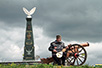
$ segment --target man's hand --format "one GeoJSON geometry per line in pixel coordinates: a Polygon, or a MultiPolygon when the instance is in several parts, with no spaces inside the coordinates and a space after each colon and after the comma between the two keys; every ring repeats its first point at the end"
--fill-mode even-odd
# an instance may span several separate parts
{"type": "Polygon", "coordinates": [[[53,52],[57,52],[54,48],[53,52]]]}
{"type": "Polygon", "coordinates": [[[67,49],[70,47],[66,46],[66,50],[67,49]]]}
{"type": "Polygon", "coordinates": [[[67,46],[70,47],[72,45],[70,44],[67,46]]]}
{"type": "Polygon", "coordinates": [[[66,49],[68,49],[71,45],[70,43],[67,47],[66,45],[66,49]]]}

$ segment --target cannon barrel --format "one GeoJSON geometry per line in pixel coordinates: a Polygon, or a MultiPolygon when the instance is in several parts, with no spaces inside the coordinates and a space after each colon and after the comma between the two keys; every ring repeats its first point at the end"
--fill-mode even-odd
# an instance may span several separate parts
{"type": "MultiPolygon", "coordinates": [[[[89,45],[89,43],[88,42],[80,44],[78,44],[84,47],[88,47],[89,45]]],[[[66,51],[66,48],[65,48],[61,51],[64,52],[66,51]]],[[[74,48],[79,48],[77,46],[74,48]]],[[[68,47],[70,46],[69,44],[68,47]]]]}
{"type": "Polygon", "coordinates": [[[79,45],[81,45],[81,46],[85,47],[89,46],[89,43],[87,42],[79,45]]]}

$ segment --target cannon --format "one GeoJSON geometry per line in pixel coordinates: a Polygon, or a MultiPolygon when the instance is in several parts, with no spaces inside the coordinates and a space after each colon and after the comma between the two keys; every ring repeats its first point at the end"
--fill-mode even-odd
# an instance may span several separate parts
{"type": "MultiPolygon", "coordinates": [[[[61,51],[64,52],[66,53],[66,62],[68,66],[71,65],[75,66],[79,66],[84,64],[87,58],[87,53],[84,47],[88,47],[89,45],[88,41],[87,43],[81,44],[73,44],[67,47],[70,47],[67,49],[65,48],[61,51]]],[[[52,57],[47,57],[49,58],[41,58],[41,62],[45,64],[48,64],[52,62],[55,62],[52,57]]],[[[57,54],[57,56],[62,56],[59,54],[61,53],[57,54]]]]}

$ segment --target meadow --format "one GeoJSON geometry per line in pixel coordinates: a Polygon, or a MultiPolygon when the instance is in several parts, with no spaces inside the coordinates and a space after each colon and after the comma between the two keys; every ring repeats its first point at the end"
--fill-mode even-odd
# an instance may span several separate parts
{"type": "Polygon", "coordinates": [[[11,63],[13,64],[9,64],[3,65],[5,64],[0,64],[0,68],[98,68],[96,67],[87,65],[77,66],[61,66],[49,64],[50,65],[44,64],[36,64],[32,65],[24,64],[17,64],[11,63]]]}

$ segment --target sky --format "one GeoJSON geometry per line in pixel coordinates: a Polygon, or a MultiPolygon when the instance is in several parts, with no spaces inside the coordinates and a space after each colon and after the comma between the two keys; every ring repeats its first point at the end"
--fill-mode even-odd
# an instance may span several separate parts
{"type": "Polygon", "coordinates": [[[35,12],[32,16],[32,22],[34,38],[34,43],[36,55],[38,55],[42,58],[43,57],[47,57],[51,56],[51,52],[48,51],[48,47],[49,47],[51,42],[55,40],[55,36],[59,33],[62,37],[62,41],[66,44],[65,45],[77,43],[82,43],[89,42],[90,46],[85,48],[87,52],[88,56],[85,64],[89,64],[93,65],[98,63],[102,63],[102,57],[101,53],[102,49],[102,42],[101,38],[102,34],[101,28],[102,29],[102,6],[102,0],[19,0],[0,0],[0,41],[0,61],[21,61],[23,60],[23,56],[22,56],[24,48],[25,35],[26,23],[26,15],[23,11],[22,8],[24,7],[28,9],[29,10],[33,8],[34,7],[36,7],[36,11],[35,12]],[[45,53],[46,51],[46,55],[45,53]]]}

